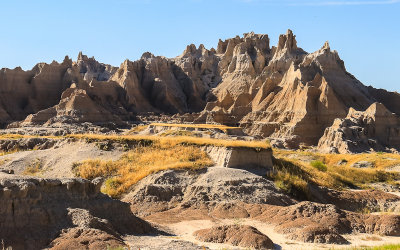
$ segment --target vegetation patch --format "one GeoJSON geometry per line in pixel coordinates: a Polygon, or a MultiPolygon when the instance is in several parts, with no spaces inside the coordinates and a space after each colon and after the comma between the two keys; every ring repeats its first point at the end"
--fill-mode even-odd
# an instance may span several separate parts
{"type": "Polygon", "coordinates": [[[220,139],[185,136],[166,137],[145,135],[109,135],[87,134],[72,134],[65,136],[68,138],[83,139],[89,142],[107,141],[106,140],[121,142],[119,143],[129,142],[134,143],[138,145],[147,145],[156,144],[171,147],[182,145],[191,146],[206,146],[229,147],[236,147],[262,149],[272,149],[268,141],[252,141],[220,139]]]}
{"type": "Polygon", "coordinates": [[[25,169],[23,173],[23,175],[30,175],[34,176],[37,175],[42,172],[43,165],[40,159],[36,159],[35,161],[28,165],[25,169]]]}
{"type": "Polygon", "coordinates": [[[317,160],[315,161],[311,161],[310,165],[320,171],[326,172],[327,170],[327,166],[322,162],[317,160]]]}
{"type": "Polygon", "coordinates": [[[160,136],[190,136],[192,137],[197,135],[194,132],[186,130],[176,130],[170,129],[172,130],[168,130],[162,133],[160,136]]]}
{"type": "Polygon", "coordinates": [[[277,155],[279,157],[289,157],[294,154],[300,157],[296,157],[298,158],[304,157],[323,162],[326,166],[339,166],[350,167],[359,162],[369,162],[373,168],[384,170],[394,166],[400,165],[400,156],[399,154],[379,152],[373,153],[347,154],[325,154],[313,152],[284,150],[274,149],[274,155],[277,155]]]}
{"type": "Polygon", "coordinates": [[[339,249],[341,250],[396,250],[400,249],[400,244],[385,244],[387,245],[375,246],[368,247],[366,246],[356,247],[344,248],[339,249]]]}
{"type": "Polygon", "coordinates": [[[102,192],[106,193],[113,197],[117,198],[129,190],[129,188],[145,177],[156,172],[169,169],[191,169],[193,170],[211,166],[214,164],[207,154],[197,147],[193,146],[176,145],[172,146],[167,144],[157,143],[149,146],[140,146],[126,153],[118,161],[87,160],[74,165],[74,172],[76,176],[88,179],[93,179],[97,177],[106,177],[107,179],[102,188],[102,192]]]}
{"type": "MultiPolygon", "coordinates": [[[[394,183],[400,179],[400,173],[396,172],[388,172],[381,169],[373,168],[362,168],[364,169],[355,168],[345,165],[330,165],[324,162],[324,158],[319,155],[315,155],[315,157],[311,157],[312,161],[298,160],[302,157],[289,157],[288,151],[284,151],[283,154],[274,150],[274,168],[268,176],[275,181],[277,186],[284,191],[300,199],[309,199],[310,196],[308,188],[308,184],[313,184],[339,190],[346,188],[366,188],[369,184],[379,182],[394,183]]],[[[338,159],[343,158],[339,154],[338,159]]],[[[292,154],[297,153],[292,151],[292,154]]]]}
{"type": "Polygon", "coordinates": [[[128,131],[128,134],[136,134],[141,132],[148,128],[148,125],[138,125],[132,128],[128,131]]]}
{"type": "Polygon", "coordinates": [[[240,129],[240,127],[233,127],[224,125],[216,124],[183,124],[157,123],[153,123],[149,125],[155,126],[174,127],[190,128],[209,129],[219,129],[225,132],[226,132],[231,129],[240,129]]]}
{"type": "Polygon", "coordinates": [[[301,168],[301,167],[288,160],[274,158],[273,161],[274,165],[273,170],[268,175],[269,178],[274,180],[276,186],[284,192],[302,200],[307,200],[311,198],[308,185],[311,181],[311,177],[309,173],[301,168]]]}
{"type": "Polygon", "coordinates": [[[61,136],[46,136],[30,135],[12,134],[0,134],[0,140],[13,140],[29,138],[43,138],[56,139],[60,139],[63,137],[61,136]]]}

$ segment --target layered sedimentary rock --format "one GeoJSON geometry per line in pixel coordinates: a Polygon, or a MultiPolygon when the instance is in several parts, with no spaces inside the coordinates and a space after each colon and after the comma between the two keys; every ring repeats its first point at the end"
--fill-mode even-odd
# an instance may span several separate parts
{"type": "Polygon", "coordinates": [[[28,115],[37,113],[35,119],[29,118],[26,122],[35,123],[70,121],[79,123],[86,121],[103,123],[105,120],[111,122],[147,120],[145,116],[174,115],[173,119],[183,121],[200,123],[209,122],[241,126],[251,135],[270,138],[274,144],[297,148],[301,145],[317,145],[327,128],[332,126],[336,118],[344,119],[348,115],[350,108],[359,111],[366,111],[374,102],[380,102],[392,113],[400,116],[400,94],[365,86],[346,70],[343,62],[336,51],[331,50],[328,41],[317,52],[309,53],[298,47],[296,37],[289,29],[286,34],[280,36],[277,46],[271,46],[268,35],[248,33],[224,41],[220,40],[216,49],[207,49],[203,46],[189,45],[181,55],[174,58],[157,57],[147,51],[138,61],[125,60],[119,68],[101,63],[80,53],[76,62],[72,62],[67,56],[63,63],[38,64],[30,71],[2,69],[0,73],[0,122],[4,124],[25,119],[28,115]],[[69,110],[63,104],[63,92],[70,88],[76,88],[86,91],[85,102],[92,103],[90,109],[77,105],[73,108],[75,113],[85,117],[69,119],[64,119],[69,110]],[[102,119],[98,119],[99,115],[106,114],[102,119]]]}
{"type": "Polygon", "coordinates": [[[400,118],[396,115],[388,110],[382,103],[374,103],[366,111],[357,111],[351,107],[348,114],[344,119],[335,119],[333,125],[327,128],[319,141],[318,146],[322,151],[342,153],[351,152],[376,151],[386,151],[392,148],[398,149],[400,146],[400,118]]]}
{"type": "Polygon", "coordinates": [[[56,246],[68,239],[67,233],[75,235],[75,240],[81,239],[91,231],[92,236],[96,235],[104,241],[104,234],[113,243],[118,242],[121,234],[138,234],[148,232],[152,229],[148,224],[131,214],[128,204],[110,198],[100,192],[101,183],[98,179],[91,181],[79,179],[46,179],[18,176],[0,173],[0,196],[2,203],[0,207],[0,238],[4,240],[4,247],[10,246],[14,249],[42,249],[63,232],[60,239],[56,240],[53,245],[56,246]],[[74,233],[65,230],[74,230],[74,233]]]}
{"type": "Polygon", "coordinates": [[[111,121],[116,122],[121,122],[120,118],[101,106],[90,98],[84,89],[68,88],[62,93],[60,102],[54,106],[40,111],[35,114],[28,115],[22,124],[37,124],[61,122],[66,123],[78,122],[79,123],[87,122],[98,123],[106,123],[111,121]]]}
{"type": "MultiPolygon", "coordinates": [[[[250,33],[241,38],[230,39],[224,43],[231,44],[233,53],[226,71],[222,78],[222,82],[212,91],[217,100],[207,104],[203,117],[207,121],[215,121],[225,123],[240,124],[251,134],[293,141],[295,146],[301,143],[315,145],[327,126],[331,125],[335,118],[345,117],[349,107],[365,110],[374,100],[368,92],[368,89],[346,71],[343,62],[336,51],[331,51],[328,42],[319,50],[310,54],[297,47],[297,42],[292,32],[288,31],[287,35],[281,35],[277,47],[269,48],[268,38],[250,33]]],[[[220,52],[224,52],[223,59],[231,55],[230,51],[221,49],[220,52]]]]}
{"type": "Polygon", "coordinates": [[[7,123],[11,121],[20,120],[24,119],[28,114],[36,112],[56,104],[59,100],[61,94],[68,86],[68,70],[72,65],[72,61],[67,56],[64,61],[60,64],[56,62],[52,62],[51,64],[39,63],[31,71],[24,71],[19,67],[12,70],[4,68],[0,70],[0,113],[1,123],[7,123]]]}
{"type": "Polygon", "coordinates": [[[206,147],[205,150],[213,161],[217,167],[241,168],[258,167],[268,169],[273,167],[272,159],[272,149],[260,149],[233,147],[234,148],[214,147],[206,147]]]}

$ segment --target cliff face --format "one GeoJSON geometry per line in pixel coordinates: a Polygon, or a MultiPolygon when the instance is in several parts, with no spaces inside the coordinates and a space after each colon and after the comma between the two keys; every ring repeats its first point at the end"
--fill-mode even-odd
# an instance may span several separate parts
{"type": "Polygon", "coordinates": [[[126,59],[118,68],[103,64],[80,53],[76,62],[66,58],[63,63],[39,64],[30,71],[2,69],[0,73],[0,122],[4,124],[25,119],[24,124],[50,123],[63,121],[105,123],[110,122],[133,121],[138,114],[142,116],[149,113],[179,114],[183,120],[194,122],[215,122],[230,125],[240,125],[249,134],[262,137],[269,137],[274,143],[290,147],[297,147],[301,144],[316,145],[325,132],[326,128],[331,127],[336,118],[343,119],[347,116],[350,108],[360,111],[364,111],[376,102],[382,103],[390,112],[400,115],[400,94],[365,86],[347,71],[337,52],[331,50],[327,41],[317,52],[308,53],[298,47],[295,35],[289,29],[286,34],[280,36],[277,46],[271,46],[268,35],[249,33],[219,42],[217,48],[208,50],[203,46],[189,45],[181,55],[171,59],[153,55],[147,52],[138,60],[133,62],[126,59]],[[71,100],[64,99],[71,92],[67,89],[74,89],[71,100]]]}
{"type": "MultiPolygon", "coordinates": [[[[275,138],[293,142],[296,146],[300,143],[312,145],[316,144],[327,126],[331,125],[335,118],[345,117],[349,108],[353,107],[364,111],[374,101],[373,97],[368,93],[368,89],[346,71],[343,62],[339,57],[336,51],[331,51],[328,42],[317,52],[309,54],[297,47],[297,43],[292,32],[288,31],[287,35],[281,35],[277,47],[268,48],[268,42],[263,42],[263,38],[252,34],[246,34],[244,39],[231,39],[224,43],[235,44],[233,58],[228,60],[229,64],[220,84],[212,92],[216,97],[216,101],[207,104],[203,119],[235,124],[235,122],[246,128],[249,133],[262,136],[275,138]],[[267,47],[257,47],[259,43],[267,47]]],[[[221,57],[225,58],[229,55],[228,51],[221,57]]]]}
{"type": "Polygon", "coordinates": [[[134,216],[131,212],[128,204],[120,201],[114,200],[100,192],[101,183],[98,179],[91,181],[80,179],[46,179],[18,176],[0,173],[0,197],[2,201],[0,208],[0,238],[3,239],[6,247],[10,246],[14,249],[42,249],[59,236],[62,231],[71,230],[93,230],[118,238],[120,234],[138,234],[148,232],[152,229],[149,224],[134,216]]]}

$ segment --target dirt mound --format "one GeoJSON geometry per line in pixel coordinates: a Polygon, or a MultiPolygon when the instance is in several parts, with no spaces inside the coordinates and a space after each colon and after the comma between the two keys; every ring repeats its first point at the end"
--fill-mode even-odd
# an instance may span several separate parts
{"type": "Polygon", "coordinates": [[[194,234],[198,240],[206,242],[221,243],[226,243],[231,245],[243,247],[247,248],[264,249],[274,249],[274,245],[272,241],[265,235],[260,232],[255,228],[250,226],[236,225],[227,225],[223,226],[219,226],[207,229],[203,229],[195,232],[194,234]]]}
{"type": "Polygon", "coordinates": [[[97,229],[89,228],[74,228],[66,230],[62,234],[50,243],[49,247],[54,250],[73,249],[94,249],[92,250],[100,249],[104,249],[122,247],[126,246],[122,239],[114,235],[111,235],[103,231],[97,229]]]}
{"type": "Polygon", "coordinates": [[[349,242],[342,236],[336,232],[333,231],[328,228],[321,226],[310,226],[304,228],[300,230],[295,234],[293,234],[289,237],[292,239],[301,241],[306,242],[318,243],[335,244],[348,244],[349,242]]]}
{"type": "Polygon", "coordinates": [[[293,204],[293,200],[276,189],[272,182],[258,175],[252,173],[247,170],[217,167],[213,167],[197,171],[173,170],[163,171],[149,176],[140,181],[134,188],[132,192],[126,195],[123,200],[137,205],[133,206],[139,214],[147,215],[153,212],[170,209],[178,205],[186,207],[206,203],[217,204],[221,202],[236,202],[241,201],[249,203],[261,203],[281,205],[293,204]]]}
{"type": "Polygon", "coordinates": [[[0,208],[0,238],[5,240],[5,246],[10,246],[14,249],[40,249],[48,245],[50,241],[56,238],[63,229],[76,228],[97,229],[117,237],[121,234],[135,234],[149,232],[151,229],[150,225],[132,214],[128,204],[110,198],[100,192],[101,181],[97,178],[91,182],[80,179],[48,179],[24,177],[0,173],[0,197],[3,204],[0,208]]]}
{"type": "Polygon", "coordinates": [[[363,233],[368,233],[385,235],[390,236],[399,235],[400,231],[400,224],[397,224],[400,219],[399,215],[376,215],[355,213],[342,210],[331,204],[321,204],[310,202],[301,202],[295,205],[284,207],[272,207],[264,208],[265,210],[255,217],[259,220],[277,224],[276,230],[281,233],[288,234],[290,238],[304,241],[329,243],[344,244],[347,242],[338,234],[363,233]]]}

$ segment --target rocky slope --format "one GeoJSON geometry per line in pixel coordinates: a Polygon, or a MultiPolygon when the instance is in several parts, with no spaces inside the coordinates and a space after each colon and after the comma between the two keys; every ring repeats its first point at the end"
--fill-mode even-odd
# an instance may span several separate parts
{"type": "MultiPolygon", "coordinates": [[[[102,124],[109,123],[120,124],[124,121],[139,122],[143,118],[159,114],[175,115],[172,119],[188,122],[214,122],[229,125],[241,125],[249,135],[270,138],[275,145],[290,148],[297,148],[302,144],[332,151],[354,151],[399,149],[399,145],[396,138],[398,132],[400,94],[365,86],[347,71],[337,52],[330,49],[328,41],[317,52],[309,53],[298,47],[295,35],[290,30],[280,37],[277,46],[271,46],[268,35],[249,33],[219,42],[216,49],[207,49],[203,46],[189,45],[181,55],[175,58],[166,58],[146,52],[138,61],[125,60],[119,68],[100,63],[80,53],[75,63],[67,57],[62,63],[39,64],[29,71],[4,69],[0,70],[0,122],[4,125],[18,121],[14,126],[22,126],[61,122],[76,123],[89,122],[102,124]],[[363,142],[359,142],[359,136],[341,135],[344,125],[335,119],[351,120],[354,111],[365,112],[373,103],[387,110],[376,116],[377,123],[368,122],[368,128],[363,136],[363,142]],[[335,142],[325,141],[332,138],[335,142]]],[[[354,120],[360,128],[365,126],[354,120]]]]}
{"type": "MultiPolygon", "coordinates": [[[[321,203],[307,201],[299,202],[290,198],[276,190],[272,182],[247,170],[217,167],[212,167],[202,171],[184,171],[170,170],[151,175],[141,180],[123,200],[130,203],[133,211],[147,221],[173,229],[181,222],[184,230],[191,230],[194,225],[189,224],[198,220],[197,227],[203,228],[193,233],[197,240],[208,242],[225,243],[247,247],[254,247],[269,248],[271,242],[261,233],[253,228],[240,226],[247,220],[250,225],[271,226],[273,230],[291,240],[298,242],[333,244],[350,244],[347,236],[359,234],[372,234],[384,236],[400,236],[400,216],[395,213],[382,213],[378,215],[355,212],[362,208],[369,207],[373,209],[381,202],[384,207],[394,206],[398,208],[399,204],[399,196],[369,191],[362,193],[351,191],[341,191],[323,190],[321,203]],[[209,221],[215,227],[207,227],[209,221]]],[[[270,230],[267,236],[273,235],[270,230]]]]}

